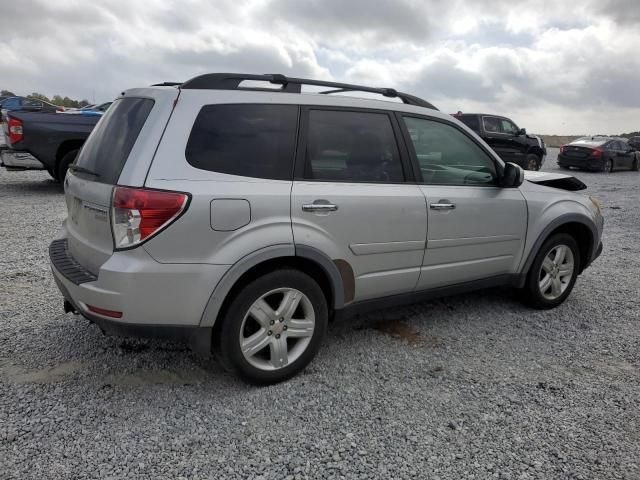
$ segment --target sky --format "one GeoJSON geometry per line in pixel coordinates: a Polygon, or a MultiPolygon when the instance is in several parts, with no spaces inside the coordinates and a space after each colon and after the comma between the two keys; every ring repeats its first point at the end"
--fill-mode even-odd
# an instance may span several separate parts
{"type": "Polygon", "coordinates": [[[113,99],[121,90],[164,81],[182,81],[206,72],[274,73],[394,88],[426,98],[444,112],[479,112],[506,115],[530,132],[545,134],[613,134],[640,130],[640,0],[489,0],[178,0],[22,0],[4,3],[0,11],[0,87],[22,95],[37,92],[99,102],[113,99]]]}

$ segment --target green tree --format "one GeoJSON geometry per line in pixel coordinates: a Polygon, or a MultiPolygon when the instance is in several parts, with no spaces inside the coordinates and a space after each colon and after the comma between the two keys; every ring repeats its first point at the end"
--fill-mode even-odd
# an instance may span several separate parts
{"type": "Polygon", "coordinates": [[[32,98],[44,101],[51,103],[50,99],[45,95],[37,92],[33,92],[30,96],[29,94],[29,98],[32,98]]]}

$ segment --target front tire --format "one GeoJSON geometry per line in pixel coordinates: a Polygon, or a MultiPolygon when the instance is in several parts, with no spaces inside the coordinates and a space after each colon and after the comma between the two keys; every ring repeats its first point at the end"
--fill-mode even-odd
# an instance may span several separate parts
{"type": "Polygon", "coordinates": [[[537,155],[533,154],[529,154],[527,155],[526,166],[526,170],[537,171],[540,169],[540,165],[541,161],[539,157],[537,155]]]}
{"type": "Polygon", "coordinates": [[[233,297],[219,326],[214,331],[214,344],[215,352],[226,369],[252,384],[274,384],[290,378],[305,368],[318,352],[327,329],[328,317],[327,301],[321,288],[311,277],[300,271],[292,269],[282,269],[269,273],[250,282],[233,297]]]}
{"type": "Polygon", "coordinates": [[[529,305],[537,309],[548,309],[556,307],[565,301],[573,289],[578,275],[580,263],[580,251],[574,238],[570,235],[563,233],[554,235],[545,241],[536,256],[527,275],[527,281],[524,288],[525,300],[529,305]]]}

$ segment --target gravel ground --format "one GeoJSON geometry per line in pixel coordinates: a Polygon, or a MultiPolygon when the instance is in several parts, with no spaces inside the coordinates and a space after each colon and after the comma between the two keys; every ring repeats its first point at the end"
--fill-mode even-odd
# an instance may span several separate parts
{"type": "MultiPolygon", "coordinates": [[[[491,290],[368,315],[332,325],[323,349],[305,373],[284,384],[255,389],[222,372],[215,362],[197,357],[179,344],[107,338],[85,320],[62,313],[62,302],[49,271],[46,249],[66,214],[60,189],[42,172],[10,172],[0,169],[0,471],[1,479],[86,478],[348,478],[535,479],[640,478],[640,414],[637,401],[640,391],[640,188],[640,174],[631,171],[606,174],[576,173],[606,205],[605,248],[601,258],[581,276],[570,299],[556,311],[538,312],[523,307],[509,291],[491,290]]],[[[556,170],[553,154],[544,169],[556,170]]]]}

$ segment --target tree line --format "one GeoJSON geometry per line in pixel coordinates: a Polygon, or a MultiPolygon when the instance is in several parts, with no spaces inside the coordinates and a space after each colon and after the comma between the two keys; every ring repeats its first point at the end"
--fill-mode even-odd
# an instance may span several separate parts
{"type": "MultiPolygon", "coordinates": [[[[76,100],[72,99],[67,96],[63,97],[60,95],[55,95],[50,98],[43,94],[37,92],[34,92],[26,97],[40,100],[56,105],[71,108],[80,108],[89,105],[90,103],[87,99],[80,100],[76,100]]],[[[8,90],[0,90],[0,96],[18,96],[12,92],[8,90]]]]}

